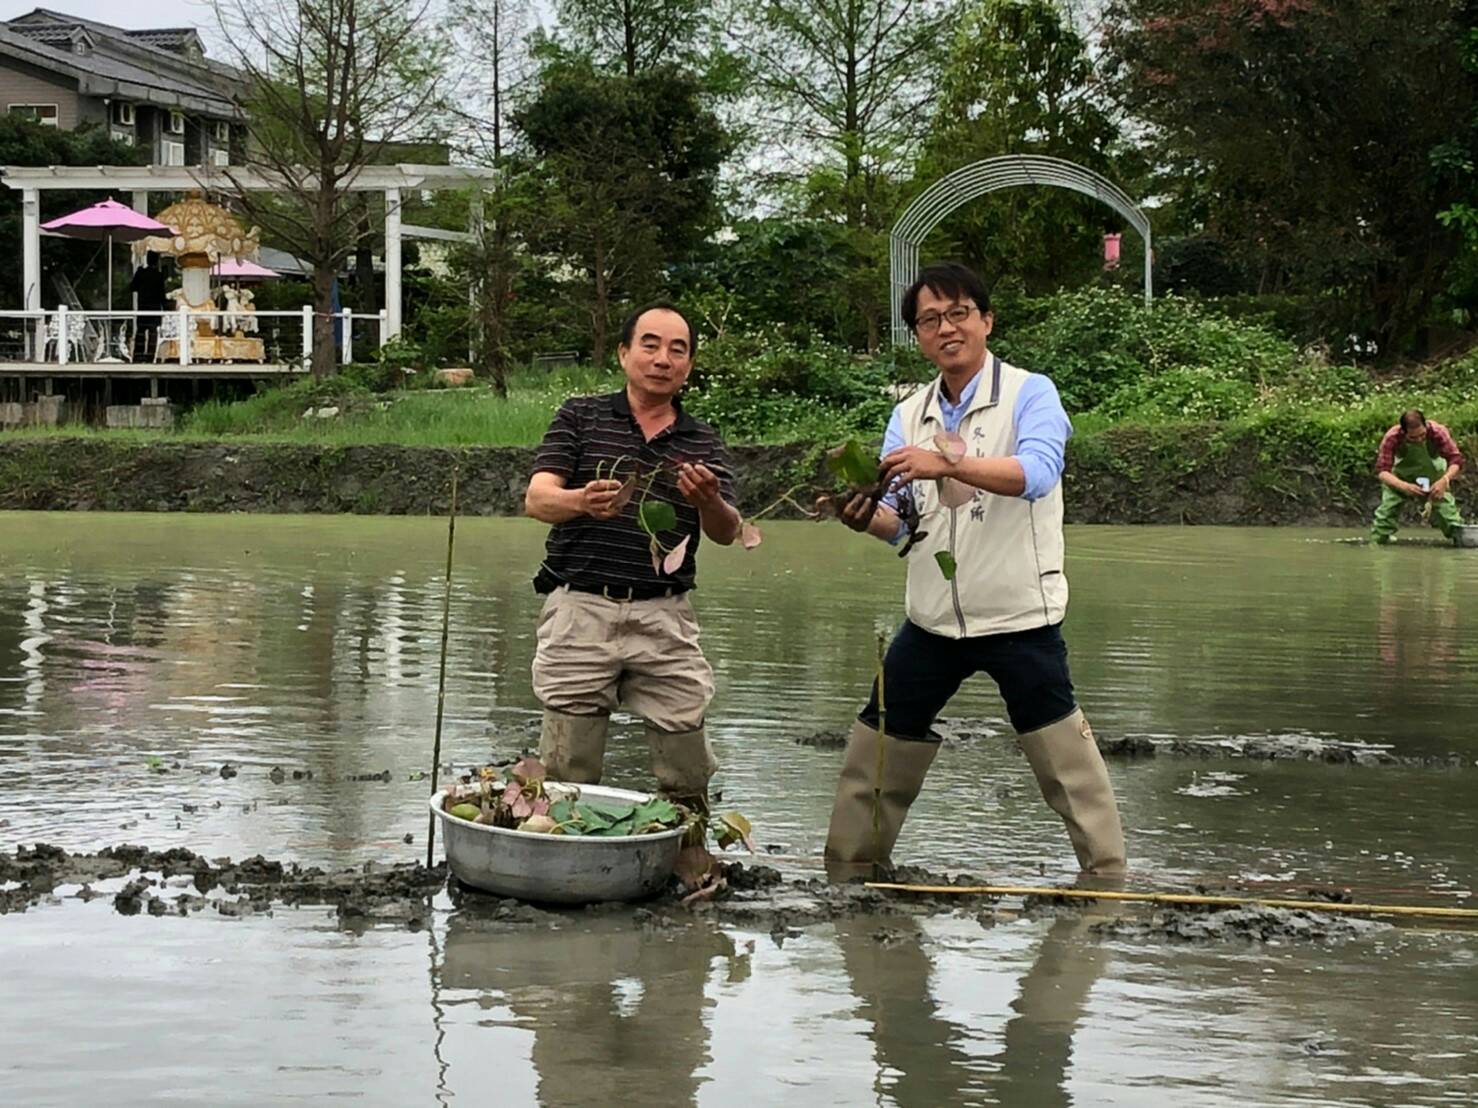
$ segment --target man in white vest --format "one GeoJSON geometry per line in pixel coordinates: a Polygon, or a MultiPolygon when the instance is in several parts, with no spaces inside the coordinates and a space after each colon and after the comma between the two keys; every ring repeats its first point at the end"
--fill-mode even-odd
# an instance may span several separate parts
{"type": "Polygon", "coordinates": [[[836,793],[825,851],[831,873],[840,876],[887,864],[910,805],[916,799],[939,745],[932,723],[966,678],[985,672],[996,682],[1023,750],[1048,804],[1062,816],[1082,871],[1119,874],[1125,867],[1125,845],[1114,793],[1090,727],[1075,699],[1060,625],[1067,609],[1061,480],[1070,423],[1051,380],[1008,364],[986,349],[993,322],[987,291],[977,275],[963,265],[927,266],[904,296],[901,315],[939,376],[894,409],[883,444],[881,498],[856,495],[840,514],[847,526],[895,544],[909,540],[905,621],[888,648],[884,663],[885,734],[880,732],[878,685],[853,727],[836,793]]]}

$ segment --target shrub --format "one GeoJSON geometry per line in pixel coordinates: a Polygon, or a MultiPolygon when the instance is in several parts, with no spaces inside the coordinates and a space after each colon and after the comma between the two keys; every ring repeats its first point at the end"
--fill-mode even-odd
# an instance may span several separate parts
{"type": "Polygon", "coordinates": [[[1136,422],[1230,420],[1246,414],[1257,400],[1257,390],[1252,384],[1206,370],[1177,367],[1157,375],[1143,378],[1122,387],[1095,410],[1117,421],[1136,422]]]}
{"type": "Polygon", "coordinates": [[[755,441],[785,441],[814,436],[823,426],[839,436],[855,431],[880,435],[894,402],[887,386],[895,379],[892,359],[857,356],[839,346],[815,339],[804,345],[774,336],[749,333],[725,336],[704,345],[688,388],[687,403],[692,413],[714,424],[728,438],[755,441]]]}
{"type": "Polygon", "coordinates": [[[1265,387],[1286,380],[1298,360],[1296,346],[1260,324],[1236,322],[1197,302],[1174,297],[1161,298],[1148,307],[1137,297],[1112,287],[1087,287],[1040,299],[1023,313],[1027,322],[1018,326],[1004,318],[995,346],[1013,363],[1051,376],[1070,411],[1090,411],[1140,380],[1175,370],[1203,371],[1215,378],[1265,387]]]}
{"type": "Polygon", "coordinates": [[[376,350],[374,367],[366,367],[364,375],[370,388],[376,391],[384,391],[407,385],[425,385],[431,376],[425,351],[419,343],[409,340],[402,335],[394,338],[376,350]]]}
{"type": "Polygon", "coordinates": [[[1329,406],[1346,406],[1358,404],[1381,392],[1381,387],[1373,383],[1369,373],[1360,367],[1348,364],[1326,364],[1314,361],[1305,361],[1296,366],[1268,399],[1274,403],[1329,406]]]}

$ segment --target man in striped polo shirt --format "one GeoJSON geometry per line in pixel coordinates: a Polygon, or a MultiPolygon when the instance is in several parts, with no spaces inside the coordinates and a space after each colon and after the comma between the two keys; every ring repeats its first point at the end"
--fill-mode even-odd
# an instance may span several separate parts
{"type": "Polygon", "coordinates": [[[704,731],[705,712],[713,694],[712,671],[699,646],[699,628],[688,594],[695,586],[696,552],[702,536],[725,546],[735,541],[741,525],[727,452],[716,430],[685,412],[677,398],[692,369],[697,339],[690,322],[672,305],[660,302],[633,313],[623,325],[618,352],[627,387],[612,394],[571,398],[557,413],[537,453],[525,503],[528,515],[552,525],[535,588],[548,596],[539,617],[532,688],[544,708],[539,754],[554,780],[599,783],[610,711],[620,706],[644,718],[657,784],[673,797],[705,806],[708,782],[717,765],[704,731]],[[660,548],[639,520],[642,501],[671,504],[676,526],[655,535],[660,548]],[[680,548],[686,551],[670,571],[661,562],[680,548]]]}

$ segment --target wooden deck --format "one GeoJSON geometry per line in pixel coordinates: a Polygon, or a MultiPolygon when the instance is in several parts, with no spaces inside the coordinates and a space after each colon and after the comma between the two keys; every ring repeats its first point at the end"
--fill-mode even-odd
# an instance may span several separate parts
{"type": "Polygon", "coordinates": [[[0,360],[0,378],[102,379],[107,378],[196,380],[287,377],[304,375],[299,365],[283,364],[193,362],[187,366],[172,362],[70,362],[66,364],[0,360]]]}

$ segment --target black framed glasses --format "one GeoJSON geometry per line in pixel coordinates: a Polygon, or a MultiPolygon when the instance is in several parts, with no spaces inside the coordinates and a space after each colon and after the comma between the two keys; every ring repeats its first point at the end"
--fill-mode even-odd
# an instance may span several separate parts
{"type": "Polygon", "coordinates": [[[930,312],[917,318],[915,324],[916,333],[923,335],[936,333],[942,320],[948,320],[953,326],[959,326],[967,320],[972,312],[978,310],[975,304],[956,304],[942,312],[930,312]]]}

